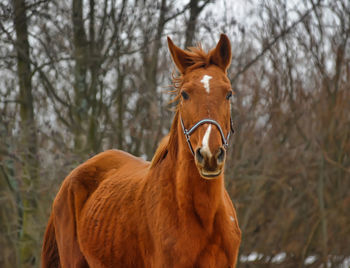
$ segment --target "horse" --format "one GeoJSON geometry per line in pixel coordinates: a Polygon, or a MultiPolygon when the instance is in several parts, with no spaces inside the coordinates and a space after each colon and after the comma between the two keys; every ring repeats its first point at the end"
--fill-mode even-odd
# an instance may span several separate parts
{"type": "Polygon", "coordinates": [[[44,237],[42,252],[42,267],[182,267],[235,267],[241,240],[241,234],[234,206],[224,186],[224,169],[228,144],[232,130],[230,98],[232,94],[231,84],[227,76],[227,70],[231,62],[231,44],[226,34],[221,34],[220,39],[215,48],[207,52],[199,46],[181,50],[168,36],[168,48],[179,73],[173,80],[177,104],[174,117],[169,134],[162,139],[150,163],[120,150],[108,150],[91,158],[73,170],[64,180],[54,202],[44,237]]]}

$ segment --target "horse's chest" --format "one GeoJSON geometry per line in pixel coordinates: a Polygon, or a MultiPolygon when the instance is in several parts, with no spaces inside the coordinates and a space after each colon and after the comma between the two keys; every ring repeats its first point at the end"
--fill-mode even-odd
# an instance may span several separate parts
{"type": "Polygon", "coordinates": [[[198,258],[198,267],[233,267],[236,258],[238,253],[238,246],[240,242],[240,235],[235,232],[234,226],[227,226],[227,228],[219,231],[214,232],[212,236],[208,239],[208,243],[204,246],[198,258]]]}
{"type": "Polygon", "coordinates": [[[224,245],[213,244],[209,244],[203,249],[198,258],[196,262],[196,266],[199,267],[230,267],[230,257],[228,253],[223,246],[224,245]]]}
{"type": "Polygon", "coordinates": [[[167,244],[162,247],[167,253],[171,252],[171,259],[170,266],[177,267],[233,267],[236,261],[240,239],[240,231],[237,225],[233,224],[231,221],[226,224],[221,224],[214,227],[211,231],[195,226],[183,228],[180,228],[178,235],[172,239],[167,240],[175,242],[167,244]]]}

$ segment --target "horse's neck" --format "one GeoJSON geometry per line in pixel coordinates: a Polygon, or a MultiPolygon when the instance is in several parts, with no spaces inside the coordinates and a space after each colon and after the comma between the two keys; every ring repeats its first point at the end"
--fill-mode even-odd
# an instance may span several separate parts
{"type": "Polygon", "coordinates": [[[196,214],[199,218],[200,222],[203,226],[211,228],[217,211],[223,199],[223,193],[224,189],[222,176],[219,178],[212,180],[206,180],[201,177],[200,176],[196,167],[193,159],[184,158],[180,155],[178,159],[176,175],[176,188],[177,200],[181,208],[185,209],[187,212],[196,214]]]}
{"type": "MultiPolygon", "coordinates": [[[[211,229],[213,226],[215,216],[220,206],[224,200],[224,191],[223,174],[218,178],[211,180],[202,179],[195,165],[194,158],[190,151],[184,138],[176,134],[177,144],[176,143],[177,148],[169,148],[169,150],[175,150],[175,154],[169,152],[169,156],[164,159],[165,163],[164,167],[167,174],[172,174],[169,178],[172,182],[175,188],[173,192],[176,196],[176,202],[178,203],[179,213],[189,213],[195,215],[198,219],[203,227],[211,229]]],[[[179,135],[183,134],[178,131],[179,135]]]]}

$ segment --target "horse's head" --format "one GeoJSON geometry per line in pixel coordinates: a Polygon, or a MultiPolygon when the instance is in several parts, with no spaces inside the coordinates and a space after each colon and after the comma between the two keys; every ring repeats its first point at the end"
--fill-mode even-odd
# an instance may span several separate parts
{"type": "Polygon", "coordinates": [[[170,38],[168,38],[168,45],[174,62],[181,74],[180,79],[179,92],[180,100],[178,108],[179,118],[184,135],[180,136],[184,139],[181,144],[185,145],[188,152],[193,154],[199,173],[205,179],[217,178],[223,172],[226,155],[227,144],[231,129],[230,104],[230,98],[232,95],[231,83],[227,77],[227,70],[231,61],[231,47],[230,42],[227,36],[222,34],[216,47],[207,54],[200,48],[194,48],[189,51],[181,49],[174,45],[170,38]],[[186,144],[187,139],[188,148],[186,144]]]}

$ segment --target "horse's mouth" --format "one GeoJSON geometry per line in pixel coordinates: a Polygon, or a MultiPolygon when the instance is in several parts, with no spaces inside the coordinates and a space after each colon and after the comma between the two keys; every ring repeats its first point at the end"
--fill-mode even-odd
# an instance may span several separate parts
{"type": "Polygon", "coordinates": [[[207,171],[202,169],[200,172],[200,175],[205,179],[212,179],[219,176],[221,174],[222,170],[220,169],[221,170],[211,171],[207,171]]]}

